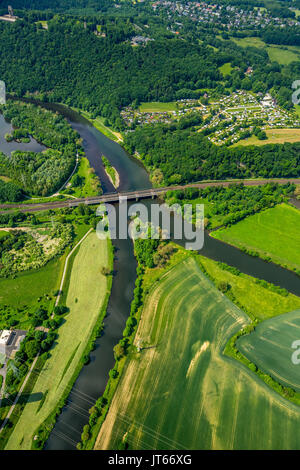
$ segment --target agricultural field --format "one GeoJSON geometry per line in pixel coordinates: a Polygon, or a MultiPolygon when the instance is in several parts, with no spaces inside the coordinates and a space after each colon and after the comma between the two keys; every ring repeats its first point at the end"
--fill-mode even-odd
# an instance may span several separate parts
{"type": "Polygon", "coordinates": [[[146,102],[141,104],[139,108],[140,112],[148,113],[157,112],[176,111],[176,103],[174,102],[146,102]]]}
{"type": "Polygon", "coordinates": [[[42,397],[38,400],[29,400],[8,441],[6,449],[31,449],[33,434],[39,425],[43,423],[56,406],[70,381],[81,359],[87,343],[99,316],[100,311],[106,297],[108,286],[108,278],[101,273],[101,268],[110,266],[111,258],[109,254],[110,249],[107,241],[100,241],[95,232],[91,232],[80,246],[73,262],[68,291],[66,298],[66,305],[70,310],[63,325],[58,329],[58,336],[54,348],[50,350],[51,355],[37,379],[33,389],[30,395],[42,397]],[[97,289],[93,288],[97,281],[97,289]]]}
{"type": "Polygon", "coordinates": [[[280,144],[288,142],[292,143],[300,141],[300,129],[296,128],[279,128],[277,129],[266,129],[265,131],[267,136],[267,140],[260,140],[254,135],[246,139],[241,140],[232,146],[247,145],[255,145],[257,146],[269,144],[280,144]]]}
{"type": "Polygon", "coordinates": [[[238,247],[253,251],[264,257],[268,257],[274,262],[292,269],[300,270],[300,240],[299,236],[300,226],[300,214],[299,210],[287,204],[283,203],[275,207],[250,216],[234,225],[224,229],[220,229],[212,233],[211,236],[238,247]]]}
{"type": "Polygon", "coordinates": [[[248,317],[219,292],[203,273],[195,260],[191,256],[165,273],[151,288],[145,302],[135,341],[143,346],[140,353],[131,353],[117,389],[110,408],[95,445],[95,449],[117,449],[126,442],[130,449],[299,449],[300,430],[298,425],[300,412],[297,407],[287,402],[264,384],[250,371],[238,362],[223,355],[223,349],[229,338],[249,322],[248,317]]]}
{"type": "Polygon", "coordinates": [[[240,337],[237,341],[236,345],[240,352],[256,365],[264,372],[271,376],[277,381],[292,388],[296,391],[300,392],[300,386],[299,365],[292,362],[292,355],[298,347],[292,347],[293,342],[299,340],[300,336],[300,310],[297,310],[266,321],[258,325],[252,333],[248,335],[240,337]]]}
{"type": "Polygon", "coordinates": [[[213,260],[200,256],[199,261],[209,276],[217,286],[224,285],[229,285],[229,295],[235,299],[244,311],[245,310],[252,317],[262,320],[268,319],[296,309],[300,309],[300,298],[292,294],[285,292],[280,294],[280,289],[273,286],[264,282],[242,273],[238,273],[234,268],[227,267],[213,260]]]}

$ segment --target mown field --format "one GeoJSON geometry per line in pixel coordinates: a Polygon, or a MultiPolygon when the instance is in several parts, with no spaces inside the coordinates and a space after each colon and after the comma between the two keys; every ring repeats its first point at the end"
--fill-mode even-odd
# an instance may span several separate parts
{"type": "Polygon", "coordinates": [[[149,102],[145,103],[141,103],[140,107],[139,108],[140,112],[149,112],[147,113],[156,112],[174,111],[176,110],[176,106],[175,102],[149,102]]]}
{"type": "Polygon", "coordinates": [[[48,294],[52,294],[59,286],[59,279],[63,264],[64,257],[60,257],[52,260],[47,263],[47,265],[39,269],[22,273],[16,276],[14,279],[10,278],[5,279],[5,278],[0,279],[0,304],[10,305],[14,307],[18,307],[30,304],[38,298],[48,294]]]}
{"type": "Polygon", "coordinates": [[[300,298],[290,293],[284,296],[277,292],[272,290],[272,286],[264,287],[259,280],[247,275],[243,273],[237,275],[221,267],[221,264],[200,255],[199,261],[217,286],[222,282],[230,285],[230,294],[234,296],[239,305],[253,317],[263,320],[289,312],[296,309],[300,309],[300,298]]]}
{"type": "Polygon", "coordinates": [[[286,65],[294,61],[300,60],[299,54],[300,48],[297,48],[297,46],[283,46],[268,45],[261,39],[257,37],[246,37],[244,38],[231,38],[237,45],[244,48],[251,47],[261,48],[261,49],[265,48],[268,54],[271,61],[275,61],[281,64],[286,65]]]}
{"type": "Polygon", "coordinates": [[[154,284],[146,299],[135,341],[140,341],[144,349],[129,360],[118,387],[109,412],[96,442],[95,449],[117,449],[123,440],[127,441],[130,449],[296,449],[300,447],[300,431],[299,427],[300,409],[287,402],[261,382],[252,372],[236,361],[223,356],[222,351],[228,339],[249,321],[247,316],[220,293],[202,272],[193,258],[188,258],[164,274],[158,283],[154,284]]]}
{"type": "Polygon", "coordinates": [[[284,128],[280,129],[266,129],[266,133],[268,138],[265,140],[260,140],[254,135],[246,139],[237,142],[231,147],[236,147],[240,145],[254,145],[258,146],[270,144],[281,144],[287,142],[291,143],[300,141],[300,129],[284,128]]]}
{"type": "Polygon", "coordinates": [[[286,65],[294,61],[299,61],[300,57],[299,54],[296,53],[291,50],[274,46],[268,46],[266,49],[270,59],[272,61],[278,62],[279,64],[286,65]]]}
{"type": "Polygon", "coordinates": [[[59,329],[55,346],[51,351],[51,357],[47,361],[38,378],[31,393],[32,397],[39,397],[39,399],[30,401],[30,397],[16,426],[6,445],[6,449],[30,449],[34,433],[39,425],[46,419],[56,406],[71,378],[82,356],[83,352],[97,320],[107,292],[107,279],[101,272],[101,266],[108,266],[109,260],[108,242],[97,239],[96,232],[92,232],[81,245],[73,263],[66,303],[70,310],[65,322],[59,329]]]}
{"type": "Polygon", "coordinates": [[[284,203],[275,207],[249,217],[228,228],[217,230],[210,235],[240,248],[246,248],[256,252],[265,257],[268,256],[276,263],[292,268],[300,269],[300,214],[299,210],[284,203]]]}
{"type": "Polygon", "coordinates": [[[296,351],[292,347],[293,342],[300,339],[300,309],[266,321],[258,325],[255,330],[249,335],[241,337],[237,340],[237,348],[249,359],[258,366],[261,370],[270,375],[279,382],[292,388],[297,391],[300,391],[300,382],[299,365],[292,363],[292,354],[296,351]]]}

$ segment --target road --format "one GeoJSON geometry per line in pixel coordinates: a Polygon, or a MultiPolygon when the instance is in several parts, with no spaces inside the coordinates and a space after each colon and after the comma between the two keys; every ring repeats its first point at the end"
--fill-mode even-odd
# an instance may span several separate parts
{"type": "Polygon", "coordinates": [[[120,198],[125,198],[128,200],[137,200],[150,197],[154,198],[171,190],[183,190],[187,188],[206,188],[212,186],[220,186],[227,187],[231,184],[237,184],[242,183],[246,186],[260,186],[272,182],[282,184],[291,183],[300,184],[300,178],[283,178],[277,179],[246,180],[215,181],[191,183],[184,185],[179,185],[141,190],[124,192],[115,192],[109,193],[99,196],[66,200],[36,204],[0,204],[0,213],[6,213],[18,210],[22,212],[35,212],[68,207],[75,207],[81,204],[94,205],[104,203],[119,202],[120,198]]]}

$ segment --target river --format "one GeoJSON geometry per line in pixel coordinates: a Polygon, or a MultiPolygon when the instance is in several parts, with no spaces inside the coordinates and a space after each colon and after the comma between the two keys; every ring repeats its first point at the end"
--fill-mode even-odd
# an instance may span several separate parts
{"type": "MultiPolygon", "coordinates": [[[[103,393],[108,379],[108,372],[114,366],[113,348],[120,340],[130,309],[136,275],[136,263],[133,253],[133,248],[131,240],[115,240],[114,244],[116,248],[114,269],[115,273],[105,323],[104,333],[96,342],[96,348],[90,353],[91,360],[89,364],[83,367],[70,394],[67,402],[46,444],[47,450],[73,449],[79,441],[83,426],[88,423],[89,416],[88,411],[103,393]]],[[[100,179],[104,193],[114,191],[113,187],[106,174],[100,156],[105,155],[117,170],[120,176],[120,190],[124,191],[128,190],[143,189],[151,187],[148,175],[142,164],[137,160],[129,156],[121,146],[109,139],[92,126],[92,124],[76,112],[61,105],[47,103],[42,105],[63,114],[83,139],[83,147],[91,165],[100,179]]],[[[300,278],[293,273],[271,263],[267,263],[260,259],[249,256],[239,250],[211,237],[206,232],[204,246],[200,253],[212,259],[224,262],[237,268],[245,273],[281,286],[300,296],[300,278]]],[[[153,202],[149,200],[147,206],[153,202]]]]}

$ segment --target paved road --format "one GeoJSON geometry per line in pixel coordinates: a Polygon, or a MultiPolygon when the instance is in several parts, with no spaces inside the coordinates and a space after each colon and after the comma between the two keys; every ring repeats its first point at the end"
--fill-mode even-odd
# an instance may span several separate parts
{"type": "Polygon", "coordinates": [[[106,202],[118,202],[121,198],[125,198],[129,200],[137,200],[145,198],[154,197],[158,196],[171,190],[183,190],[187,188],[206,188],[212,186],[222,186],[227,187],[231,184],[235,183],[236,184],[242,183],[246,186],[259,186],[267,183],[274,182],[281,184],[291,183],[300,184],[300,178],[283,178],[277,179],[248,180],[213,181],[207,182],[190,183],[185,185],[177,185],[165,187],[118,193],[118,192],[107,193],[101,196],[82,198],[51,202],[40,204],[0,204],[0,213],[14,212],[12,211],[17,210],[24,212],[32,212],[69,207],[75,207],[81,204],[94,205],[106,202]]]}

